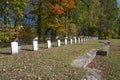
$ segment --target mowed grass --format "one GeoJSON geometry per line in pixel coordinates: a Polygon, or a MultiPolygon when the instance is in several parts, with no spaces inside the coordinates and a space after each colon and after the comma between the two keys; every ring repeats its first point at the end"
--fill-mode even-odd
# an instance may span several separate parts
{"type": "Polygon", "coordinates": [[[102,66],[103,76],[104,80],[120,80],[120,39],[117,39],[113,40],[109,40],[111,41],[110,52],[107,58],[106,56],[103,61],[100,63],[104,66],[102,66]]]}
{"type": "Polygon", "coordinates": [[[92,63],[89,65],[89,67],[94,68],[98,68],[96,69],[102,70],[102,80],[120,80],[120,39],[111,39],[110,42],[111,40],[110,49],[108,56],[96,56],[92,63]]]}
{"type": "MultiPolygon", "coordinates": [[[[98,41],[89,41],[87,42],[74,44],[62,45],[59,47],[58,48],[56,43],[53,43],[52,48],[48,49],[46,48],[46,44],[39,44],[39,50],[37,51],[32,51],[32,46],[30,45],[22,46],[21,49],[18,54],[13,55],[9,55],[10,51],[10,48],[0,48],[0,80],[80,80],[85,76],[85,72],[87,72],[82,68],[77,68],[70,65],[70,64],[73,60],[86,53],[90,50],[94,48],[98,48],[101,47],[98,41]]],[[[116,55],[118,55],[117,53],[116,55]]]]}

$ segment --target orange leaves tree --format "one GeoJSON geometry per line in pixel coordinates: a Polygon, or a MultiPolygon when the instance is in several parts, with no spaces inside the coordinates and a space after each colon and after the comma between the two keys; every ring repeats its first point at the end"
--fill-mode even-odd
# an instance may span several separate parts
{"type": "Polygon", "coordinates": [[[64,7],[69,8],[75,8],[75,1],[73,0],[62,0],[62,3],[64,7]]]}
{"type": "Polygon", "coordinates": [[[55,0],[55,4],[52,5],[52,8],[53,12],[59,15],[63,14],[66,8],[71,8],[69,9],[75,8],[75,1],[73,0],[55,0]]]}
{"type": "Polygon", "coordinates": [[[71,8],[70,9],[75,7],[75,5],[74,0],[38,0],[34,1],[31,5],[33,4],[33,8],[30,12],[31,14],[36,15],[37,19],[36,21],[37,29],[37,33],[39,37],[40,40],[42,41],[44,37],[45,36],[47,35],[52,36],[50,35],[54,36],[59,34],[60,35],[65,33],[66,31],[65,23],[66,21],[66,12],[67,8],[71,8]],[[56,34],[51,34],[54,33],[56,34]]]}
{"type": "Polygon", "coordinates": [[[22,26],[21,25],[15,26],[11,24],[11,26],[10,24],[8,29],[8,26],[4,26],[3,28],[0,28],[0,43],[1,47],[4,47],[9,46],[10,42],[14,41],[15,38],[20,34],[22,34],[20,32],[22,28],[22,26]]]}
{"type": "Polygon", "coordinates": [[[64,12],[64,8],[58,4],[53,4],[51,7],[53,13],[55,14],[62,15],[64,12]]]}
{"type": "MultiPolygon", "coordinates": [[[[67,23],[68,21],[67,20],[68,20],[68,13],[67,13],[68,12],[68,9],[72,9],[72,8],[75,8],[75,1],[74,0],[56,0],[54,1],[54,4],[52,4],[51,9],[54,14],[54,15],[56,17],[57,14],[57,19],[59,19],[59,22],[62,22],[63,23],[62,26],[58,25],[59,28],[55,29],[59,31],[63,31],[67,33],[67,27],[66,27],[68,23],[67,23]],[[64,19],[64,23],[61,21],[60,20],[63,20],[64,19]],[[61,19],[61,18],[63,18],[61,19]],[[66,18],[66,19],[65,18],[66,18]],[[65,24],[66,24],[66,25],[65,24]],[[59,29],[60,29],[60,30],[59,29]]],[[[60,24],[61,24],[61,23],[60,24]]]]}

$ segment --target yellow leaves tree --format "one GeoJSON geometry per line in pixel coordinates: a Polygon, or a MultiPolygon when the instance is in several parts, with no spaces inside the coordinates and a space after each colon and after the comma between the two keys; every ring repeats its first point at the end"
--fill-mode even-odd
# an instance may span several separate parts
{"type": "Polygon", "coordinates": [[[77,28],[75,24],[74,23],[70,23],[69,26],[69,36],[71,37],[77,34],[77,28]]]}
{"type": "Polygon", "coordinates": [[[4,26],[4,27],[0,29],[0,44],[1,44],[4,46],[8,46],[9,43],[13,41],[14,41],[14,40],[20,33],[21,28],[22,30],[22,26],[19,25],[19,26],[14,27],[14,25],[9,25],[9,29],[8,26],[4,26]],[[3,43],[4,44],[2,44],[2,43],[3,43]]]}
{"type": "Polygon", "coordinates": [[[60,32],[65,33],[66,29],[65,28],[65,24],[64,26],[65,22],[65,18],[64,17],[60,18],[56,17],[51,17],[51,19],[50,19],[48,24],[47,24],[49,28],[56,30],[58,32],[60,32]]]}
{"type": "Polygon", "coordinates": [[[73,0],[62,0],[62,3],[65,8],[75,8],[75,1],[73,0]]]}
{"type": "Polygon", "coordinates": [[[36,33],[35,29],[27,25],[25,25],[19,30],[18,35],[19,38],[22,43],[31,43],[33,39],[36,35],[36,33]]]}
{"type": "MultiPolygon", "coordinates": [[[[68,18],[68,16],[67,12],[69,8],[70,9],[75,8],[75,1],[73,0],[55,0],[55,4],[52,5],[52,9],[51,7],[53,13],[58,15],[57,20],[52,19],[53,21],[54,22],[49,24],[52,24],[52,29],[54,27],[54,29],[58,30],[56,31],[65,32],[63,33],[67,32],[68,29],[66,27],[67,25],[65,24],[68,24],[66,20],[68,20],[67,16],[68,18]],[[64,18],[64,22],[63,19],[60,18],[62,17],[66,17],[67,19],[64,18]],[[59,19],[59,20],[58,21],[58,19],[59,19]],[[55,26],[53,26],[53,25],[54,25],[55,26]],[[56,28],[56,26],[57,26],[57,27],[56,28]]],[[[54,15],[55,17],[57,16],[55,15],[54,15]]]]}
{"type": "Polygon", "coordinates": [[[61,6],[57,4],[55,4],[51,6],[52,12],[55,14],[62,15],[64,12],[64,8],[61,6]]]}

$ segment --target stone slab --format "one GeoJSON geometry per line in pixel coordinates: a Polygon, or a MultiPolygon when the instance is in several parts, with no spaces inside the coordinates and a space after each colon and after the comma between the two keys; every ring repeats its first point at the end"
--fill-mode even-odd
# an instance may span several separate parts
{"type": "Polygon", "coordinates": [[[18,48],[19,50],[18,46],[18,42],[11,42],[11,53],[13,54],[17,54],[18,52],[18,48]]]}
{"type": "Polygon", "coordinates": [[[38,49],[38,41],[33,41],[33,51],[37,51],[38,49]]]}

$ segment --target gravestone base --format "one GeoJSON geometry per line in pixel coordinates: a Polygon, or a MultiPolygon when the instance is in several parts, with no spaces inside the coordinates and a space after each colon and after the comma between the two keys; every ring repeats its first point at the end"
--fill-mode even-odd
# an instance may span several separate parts
{"type": "Polygon", "coordinates": [[[67,45],[67,39],[65,39],[65,45],[67,45]]]}
{"type": "Polygon", "coordinates": [[[51,48],[51,40],[47,40],[47,48],[51,48]]]}
{"type": "Polygon", "coordinates": [[[70,39],[70,44],[72,44],[72,39],[70,39]]]}
{"type": "Polygon", "coordinates": [[[61,41],[59,40],[57,40],[57,44],[59,48],[61,45],[61,41]]]}
{"type": "Polygon", "coordinates": [[[11,42],[11,53],[13,54],[17,54],[18,52],[18,42],[11,42]]]}
{"type": "Polygon", "coordinates": [[[80,38],[78,38],[78,43],[80,43],[80,38]]]}
{"type": "Polygon", "coordinates": [[[38,49],[38,41],[33,41],[33,51],[37,51],[38,49]]]}

